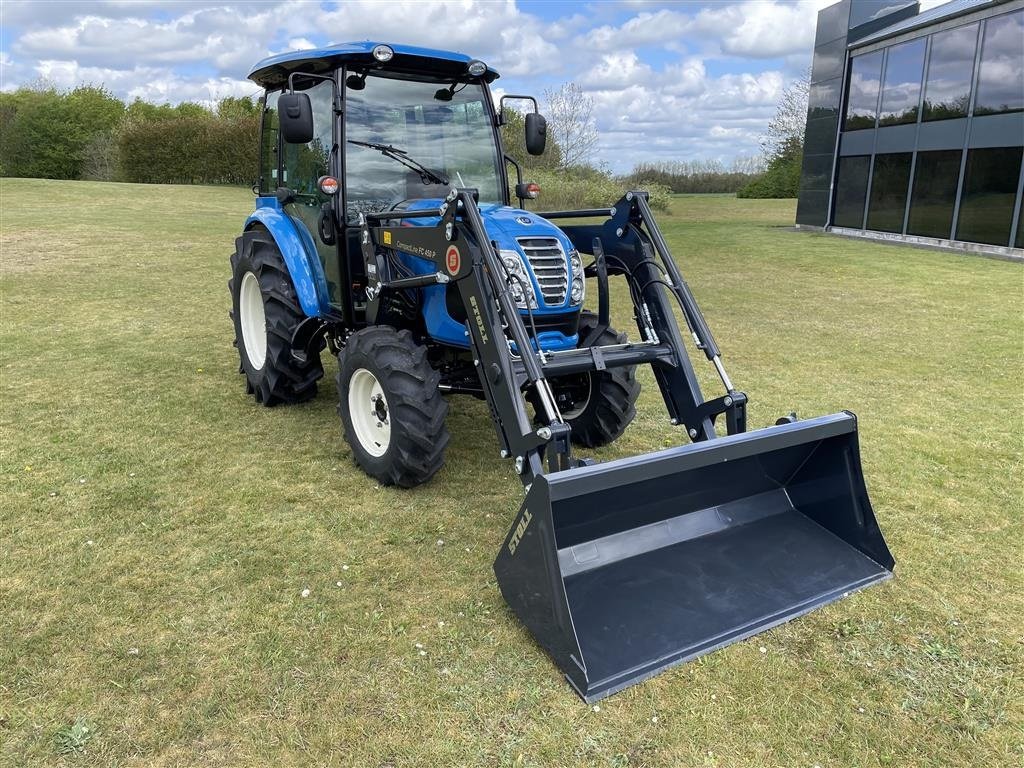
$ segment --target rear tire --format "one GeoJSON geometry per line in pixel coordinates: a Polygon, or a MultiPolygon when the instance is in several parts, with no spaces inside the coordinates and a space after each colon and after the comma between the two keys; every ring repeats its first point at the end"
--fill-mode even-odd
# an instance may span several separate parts
{"type": "Polygon", "coordinates": [[[339,395],[338,409],[345,437],[352,450],[355,461],[364,471],[382,484],[412,487],[428,482],[444,464],[444,453],[450,437],[445,425],[448,405],[439,392],[440,376],[429,364],[425,348],[417,344],[408,330],[397,331],[389,326],[372,326],[351,334],[340,354],[337,387],[339,395]]]}
{"type": "MultiPolygon", "coordinates": [[[[574,407],[562,413],[572,430],[571,435],[573,443],[589,448],[607,445],[621,436],[636,415],[635,404],[641,388],[636,376],[636,366],[610,368],[603,371],[593,371],[574,377],[564,377],[550,381],[557,397],[560,386],[566,388],[572,387],[578,393],[574,407]]],[[[595,341],[593,345],[600,346],[625,343],[627,336],[608,327],[595,341]]],[[[597,315],[589,312],[582,312],[579,325],[579,334],[582,340],[598,323],[597,315]]]]}
{"type": "Polygon", "coordinates": [[[296,328],[305,318],[282,255],[272,237],[264,231],[254,230],[245,233],[236,240],[236,251],[231,257],[232,277],[228,284],[232,299],[231,315],[235,331],[235,345],[239,350],[240,372],[245,375],[247,393],[252,394],[257,402],[265,406],[300,402],[311,399],[317,392],[316,381],[324,375],[318,354],[310,354],[305,361],[299,361],[291,354],[291,339],[296,328]]]}

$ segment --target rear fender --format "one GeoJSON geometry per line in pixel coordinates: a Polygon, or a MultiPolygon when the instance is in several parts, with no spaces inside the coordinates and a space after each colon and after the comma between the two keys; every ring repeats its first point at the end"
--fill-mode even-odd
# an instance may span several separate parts
{"type": "Polygon", "coordinates": [[[258,224],[264,226],[274,239],[284,259],[304,313],[310,317],[320,317],[329,311],[328,287],[314,241],[306,226],[297,218],[286,213],[275,197],[258,197],[256,209],[246,222],[245,227],[246,232],[258,224]]]}

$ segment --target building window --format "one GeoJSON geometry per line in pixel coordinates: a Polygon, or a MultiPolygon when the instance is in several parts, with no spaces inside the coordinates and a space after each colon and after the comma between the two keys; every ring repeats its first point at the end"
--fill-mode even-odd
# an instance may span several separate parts
{"type": "Polygon", "coordinates": [[[1021,167],[1022,147],[969,149],[967,157],[956,236],[958,240],[1006,246],[1009,241],[1017,187],[1021,167]]]}
{"type": "Polygon", "coordinates": [[[880,18],[912,4],[913,0],[860,0],[851,4],[849,25],[851,29],[863,24],[875,22],[880,18]]]}
{"type": "Polygon", "coordinates": [[[851,61],[851,72],[844,130],[854,130],[874,127],[877,115],[877,109],[883,54],[882,50],[865,55],[853,57],[851,61]]]}
{"type": "Polygon", "coordinates": [[[839,159],[835,191],[835,204],[833,222],[835,226],[861,229],[863,222],[864,207],[870,164],[870,156],[850,156],[839,159]]]}
{"type": "Polygon", "coordinates": [[[977,23],[934,34],[932,38],[923,108],[923,121],[965,117],[968,112],[977,38],[977,23]]]}
{"type": "Polygon", "coordinates": [[[918,152],[907,230],[912,235],[949,239],[951,231],[956,194],[958,186],[962,151],[958,150],[918,152]]]}
{"type": "Polygon", "coordinates": [[[984,115],[1024,110],[1024,10],[988,19],[985,27],[974,115],[984,115]]]}
{"type": "Polygon", "coordinates": [[[807,119],[812,120],[822,118],[836,118],[838,114],[840,98],[841,78],[836,78],[820,83],[814,83],[809,86],[808,111],[807,119]]]}
{"type": "Polygon", "coordinates": [[[886,64],[879,125],[894,125],[917,122],[926,40],[922,38],[890,47],[886,64]]]}
{"type": "Polygon", "coordinates": [[[896,153],[876,155],[872,177],[866,229],[896,233],[902,232],[909,182],[912,153],[896,153]]]}

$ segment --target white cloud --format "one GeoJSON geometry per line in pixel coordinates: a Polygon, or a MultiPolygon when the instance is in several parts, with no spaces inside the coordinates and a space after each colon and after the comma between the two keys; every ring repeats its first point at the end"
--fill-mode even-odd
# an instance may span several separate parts
{"type": "Polygon", "coordinates": [[[772,58],[809,51],[813,46],[816,21],[816,14],[805,4],[766,2],[760,1],[702,10],[695,19],[694,30],[717,38],[722,52],[730,55],[757,58],[772,58]]]}
{"type": "Polygon", "coordinates": [[[634,51],[604,54],[596,64],[579,78],[579,84],[585,88],[590,87],[598,89],[615,90],[620,90],[629,86],[649,82],[653,76],[652,68],[641,61],[634,51]]]}
{"type": "Polygon", "coordinates": [[[137,67],[130,70],[118,70],[99,67],[80,66],[75,62],[56,60],[41,60],[35,69],[38,76],[61,89],[69,89],[82,84],[102,85],[130,101],[137,98],[156,103],[175,103],[183,101],[193,101],[211,106],[226,96],[252,95],[258,88],[250,81],[221,77],[188,77],[182,76],[167,68],[155,67],[137,67]]]}
{"type": "Polygon", "coordinates": [[[274,52],[321,47],[332,41],[371,39],[461,51],[486,61],[503,75],[494,92],[533,93],[573,80],[595,99],[595,116],[601,134],[599,158],[621,171],[651,156],[673,159],[751,154],[786,82],[786,74],[800,71],[810,58],[816,11],[830,0],[808,0],[795,4],[772,0],[707,1],[701,6],[640,1],[582,6],[559,19],[542,18],[514,0],[387,0],[349,0],[332,4],[291,0],[275,3],[227,0],[106,0],[51,3],[2,0],[4,24],[12,43],[0,56],[0,88],[9,89],[43,76],[61,88],[84,83],[103,84],[122,98],[170,102],[193,100],[209,103],[226,95],[253,94],[258,88],[244,78],[254,62],[274,52]]]}
{"type": "Polygon", "coordinates": [[[679,38],[692,27],[692,18],[686,14],[668,9],[663,9],[653,13],[644,11],[617,27],[605,25],[592,30],[584,36],[587,46],[597,50],[620,50],[639,46],[663,43],[679,38]]]}
{"type": "Polygon", "coordinates": [[[691,39],[695,47],[730,55],[760,58],[771,58],[809,51],[813,44],[817,10],[830,4],[832,0],[802,0],[796,3],[771,0],[748,0],[731,4],[713,3],[695,13],[689,13],[672,8],[654,11],[644,10],[617,26],[605,25],[593,29],[584,36],[585,45],[600,51],[626,50],[640,46],[659,45],[676,50],[681,39],[691,39]]]}

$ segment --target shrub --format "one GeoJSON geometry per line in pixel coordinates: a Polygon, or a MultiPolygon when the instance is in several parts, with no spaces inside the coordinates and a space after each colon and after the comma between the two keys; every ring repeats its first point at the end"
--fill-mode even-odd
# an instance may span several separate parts
{"type": "Polygon", "coordinates": [[[575,167],[558,170],[530,170],[526,180],[538,183],[541,188],[541,197],[530,206],[538,210],[561,210],[605,207],[614,204],[628,189],[640,189],[648,191],[652,208],[667,211],[672,192],[665,185],[655,182],[642,182],[631,184],[613,177],[608,173],[588,167],[575,167]]]}
{"type": "Polygon", "coordinates": [[[798,195],[802,160],[802,145],[795,139],[778,155],[770,161],[766,171],[737,192],[737,197],[744,198],[794,198],[798,195]]]}
{"type": "Polygon", "coordinates": [[[124,112],[124,104],[101,87],[81,86],[69,92],[60,92],[53,88],[20,89],[10,93],[0,94],[3,136],[0,140],[0,162],[4,175],[25,177],[81,179],[90,146],[97,135],[111,132],[121,120],[124,112]]]}
{"type": "Polygon", "coordinates": [[[640,164],[624,178],[626,183],[632,185],[655,182],[667,187],[674,193],[735,193],[757,176],[764,167],[757,158],[738,158],[728,170],[720,162],[713,160],[677,161],[666,161],[640,164]]]}
{"type": "Polygon", "coordinates": [[[201,114],[189,113],[149,120],[127,120],[118,137],[121,176],[127,181],[144,183],[215,184],[251,184],[257,176],[259,119],[257,113],[247,116],[219,117],[207,112],[201,114]]]}

